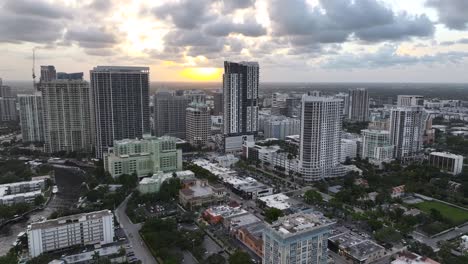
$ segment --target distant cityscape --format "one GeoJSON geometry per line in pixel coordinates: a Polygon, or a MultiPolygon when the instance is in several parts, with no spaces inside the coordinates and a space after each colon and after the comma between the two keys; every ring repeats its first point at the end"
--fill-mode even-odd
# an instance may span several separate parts
{"type": "Polygon", "coordinates": [[[83,72],[73,73],[58,72],[53,65],[40,66],[40,77],[31,93],[18,93],[0,80],[1,159],[0,164],[0,224],[2,229],[21,230],[18,234],[1,235],[3,260],[24,263],[251,263],[277,264],[300,263],[376,263],[407,264],[466,263],[468,251],[468,175],[463,160],[468,153],[468,101],[457,98],[441,98],[409,94],[392,94],[391,88],[377,96],[371,96],[369,89],[358,86],[339,91],[327,89],[262,89],[259,76],[262,68],[258,62],[225,62],[222,83],[217,89],[168,89],[162,86],[152,94],[149,81],[150,67],[97,66],[90,70],[90,80],[85,80],[83,72]]]}

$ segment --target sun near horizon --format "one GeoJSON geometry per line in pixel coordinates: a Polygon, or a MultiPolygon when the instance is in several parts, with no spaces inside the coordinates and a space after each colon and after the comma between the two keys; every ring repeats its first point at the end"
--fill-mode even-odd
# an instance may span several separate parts
{"type": "Polygon", "coordinates": [[[190,68],[187,68],[183,69],[180,73],[181,76],[189,80],[194,81],[205,81],[209,82],[214,81],[221,81],[223,70],[222,68],[208,67],[194,67],[190,68]]]}

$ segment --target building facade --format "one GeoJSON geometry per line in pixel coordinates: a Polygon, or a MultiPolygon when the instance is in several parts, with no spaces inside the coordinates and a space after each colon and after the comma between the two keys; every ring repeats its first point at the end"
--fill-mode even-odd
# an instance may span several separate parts
{"type": "Polygon", "coordinates": [[[302,99],[301,131],[300,158],[300,165],[303,179],[307,182],[316,181],[325,178],[342,176],[345,170],[340,166],[341,150],[342,112],[342,101],[338,99],[326,97],[319,97],[304,95],[302,99]]]}
{"type": "Polygon", "coordinates": [[[290,118],[283,116],[267,116],[263,121],[263,130],[265,138],[275,138],[283,140],[288,136],[293,135],[298,135],[300,132],[300,119],[294,118],[290,118]]]}
{"type": "Polygon", "coordinates": [[[362,122],[369,120],[369,98],[367,89],[362,88],[353,89],[349,90],[349,105],[348,118],[353,121],[357,121],[362,122]]]}
{"type": "Polygon", "coordinates": [[[186,110],[186,138],[187,142],[193,146],[199,147],[203,147],[207,145],[209,137],[211,134],[211,128],[210,123],[211,119],[210,116],[209,109],[206,104],[200,103],[192,103],[186,110]]]}
{"type": "Polygon", "coordinates": [[[42,108],[44,133],[45,151],[49,153],[53,153],[62,151],[88,153],[92,152],[94,143],[93,118],[91,110],[92,108],[92,101],[89,84],[88,82],[81,80],[54,80],[52,81],[44,81],[39,83],[38,87],[42,95],[42,108]]]}
{"type": "Polygon", "coordinates": [[[7,122],[14,121],[18,120],[18,115],[17,111],[16,104],[17,101],[15,97],[0,97],[0,121],[7,122]]]}
{"type": "Polygon", "coordinates": [[[393,146],[390,142],[390,135],[389,131],[383,130],[370,129],[361,130],[362,140],[362,149],[361,158],[366,159],[366,158],[377,161],[384,161],[393,158],[393,146]],[[384,155],[385,148],[388,149],[392,155],[384,155]]]}
{"type": "Polygon", "coordinates": [[[149,108],[149,67],[98,66],[90,71],[91,87],[94,103],[96,138],[96,157],[101,159],[108,148],[112,147],[115,140],[142,138],[144,134],[150,133],[149,108]]]}
{"type": "Polygon", "coordinates": [[[172,94],[168,92],[158,92],[154,97],[154,124],[153,131],[156,136],[171,136],[176,137],[182,139],[186,139],[186,110],[190,102],[190,99],[184,96],[177,96],[172,94]]]}
{"type": "Polygon", "coordinates": [[[280,264],[299,263],[322,264],[326,264],[328,259],[327,250],[327,243],[333,222],[320,215],[302,213],[298,213],[279,218],[279,220],[264,229],[263,236],[263,264],[280,264]]]}
{"type": "Polygon", "coordinates": [[[223,96],[222,92],[217,92],[213,94],[213,101],[214,106],[213,111],[213,115],[222,115],[223,111],[223,96]]]}
{"type": "Polygon", "coordinates": [[[52,65],[48,65],[44,66],[41,66],[40,69],[41,70],[40,75],[40,82],[49,82],[55,80],[57,77],[56,70],[54,66],[52,65]]]}
{"type": "Polygon", "coordinates": [[[445,152],[433,152],[429,154],[429,164],[440,169],[442,171],[453,175],[457,175],[461,173],[462,173],[463,167],[463,159],[464,159],[462,155],[456,155],[451,153],[445,152]]]}
{"type": "Polygon", "coordinates": [[[397,106],[407,107],[408,106],[424,106],[424,97],[419,95],[398,95],[397,98],[397,106]]]}
{"type": "Polygon", "coordinates": [[[223,87],[223,107],[224,123],[225,151],[240,151],[242,147],[242,140],[235,139],[245,135],[253,135],[257,133],[258,129],[258,100],[259,78],[259,66],[257,62],[245,62],[237,63],[225,61],[224,64],[223,87]],[[231,136],[234,139],[230,140],[231,136]]]}
{"type": "Polygon", "coordinates": [[[20,122],[22,137],[22,142],[44,142],[43,112],[42,107],[42,96],[40,92],[31,95],[27,94],[18,95],[17,99],[18,99],[20,118],[20,122]]]}
{"type": "Polygon", "coordinates": [[[29,253],[30,257],[36,257],[43,253],[71,247],[79,245],[94,245],[98,244],[102,245],[112,243],[114,236],[114,232],[113,215],[110,210],[99,211],[68,216],[46,221],[32,223],[27,227],[28,245],[29,253]]]}
{"type": "Polygon", "coordinates": [[[391,109],[390,122],[390,143],[395,146],[394,157],[400,160],[411,159],[418,155],[421,152],[423,144],[424,124],[423,107],[396,107],[391,109]]]}
{"type": "Polygon", "coordinates": [[[123,174],[129,174],[136,173],[138,177],[142,177],[154,174],[160,172],[174,172],[182,169],[182,151],[176,148],[176,138],[170,137],[156,137],[146,136],[141,139],[128,139],[115,141],[112,148],[109,148],[107,153],[104,154],[104,167],[106,171],[110,173],[112,177],[117,177],[123,174]]]}

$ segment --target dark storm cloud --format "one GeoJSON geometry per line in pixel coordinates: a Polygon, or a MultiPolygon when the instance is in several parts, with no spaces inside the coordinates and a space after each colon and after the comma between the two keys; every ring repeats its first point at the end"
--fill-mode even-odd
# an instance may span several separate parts
{"type": "Polygon", "coordinates": [[[167,3],[153,9],[152,14],[158,18],[165,19],[170,19],[176,27],[184,29],[193,29],[198,26],[212,19],[209,8],[212,3],[208,0],[200,0],[196,1],[188,0],[184,0],[177,2],[173,2],[167,3]]]}
{"type": "Polygon", "coordinates": [[[11,13],[18,15],[36,16],[53,19],[60,18],[72,18],[72,13],[68,10],[64,8],[59,5],[54,5],[44,1],[40,0],[6,0],[3,5],[2,9],[11,13]]]}
{"type": "Polygon", "coordinates": [[[412,16],[405,14],[395,14],[392,9],[375,0],[320,0],[320,6],[310,7],[305,0],[270,0],[269,9],[269,15],[272,22],[272,26],[273,34],[277,36],[294,36],[291,43],[300,45],[301,41],[307,40],[322,43],[337,43],[344,42],[353,36],[361,40],[371,42],[375,41],[396,40],[406,39],[412,37],[421,37],[432,36],[434,32],[434,25],[425,15],[417,16],[412,16]]]}
{"type": "Polygon", "coordinates": [[[229,12],[236,9],[243,9],[251,7],[255,4],[255,0],[221,0],[223,4],[223,9],[225,12],[229,12]]]}
{"type": "Polygon", "coordinates": [[[210,35],[215,36],[227,36],[232,33],[236,33],[251,37],[256,37],[264,35],[267,33],[267,30],[253,19],[250,19],[241,24],[239,23],[234,23],[229,20],[222,20],[209,24],[204,28],[204,32],[210,35]]]}
{"type": "Polygon", "coordinates": [[[468,38],[462,38],[464,39],[460,39],[455,41],[444,41],[440,43],[440,45],[445,46],[450,46],[458,44],[468,44],[468,38]]]}
{"type": "Polygon", "coordinates": [[[427,6],[435,8],[438,11],[439,21],[451,29],[464,30],[468,29],[468,0],[429,0],[426,2],[427,6]]]}
{"type": "Polygon", "coordinates": [[[117,43],[116,37],[112,34],[107,32],[101,28],[87,28],[83,29],[71,29],[66,32],[65,37],[65,41],[69,41],[78,43],[80,47],[93,49],[104,48],[110,47],[117,43]]]}
{"type": "Polygon", "coordinates": [[[409,66],[419,64],[435,64],[458,63],[468,57],[468,52],[457,52],[437,53],[433,55],[418,56],[402,55],[397,53],[397,46],[393,45],[386,45],[373,53],[366,53],[358,54],[346,53],[331,57],[321,64],[321,67],[339,69],[347,69],[366,68],[370,69],[375,68],[381,68],[398,66],[399,67],[409,66]]]}

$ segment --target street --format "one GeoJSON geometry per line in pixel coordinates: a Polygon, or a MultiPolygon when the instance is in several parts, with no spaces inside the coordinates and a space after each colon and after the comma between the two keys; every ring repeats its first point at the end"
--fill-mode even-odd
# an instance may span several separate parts
{"type": "Polygon", "coordinates": [[[128,217],[125,212],[128,201],[130,197],[129,195],[116,209],[115,212],[116,217],[127,236],[130,244],[131,245],[136,257],[141,260],[143,264],[154,264],[158,263],[152,255],[150,251],[145,244],[141,238],[139,232],[140,227],[141,229],[141,224],[133,224],[128,217]]]}

